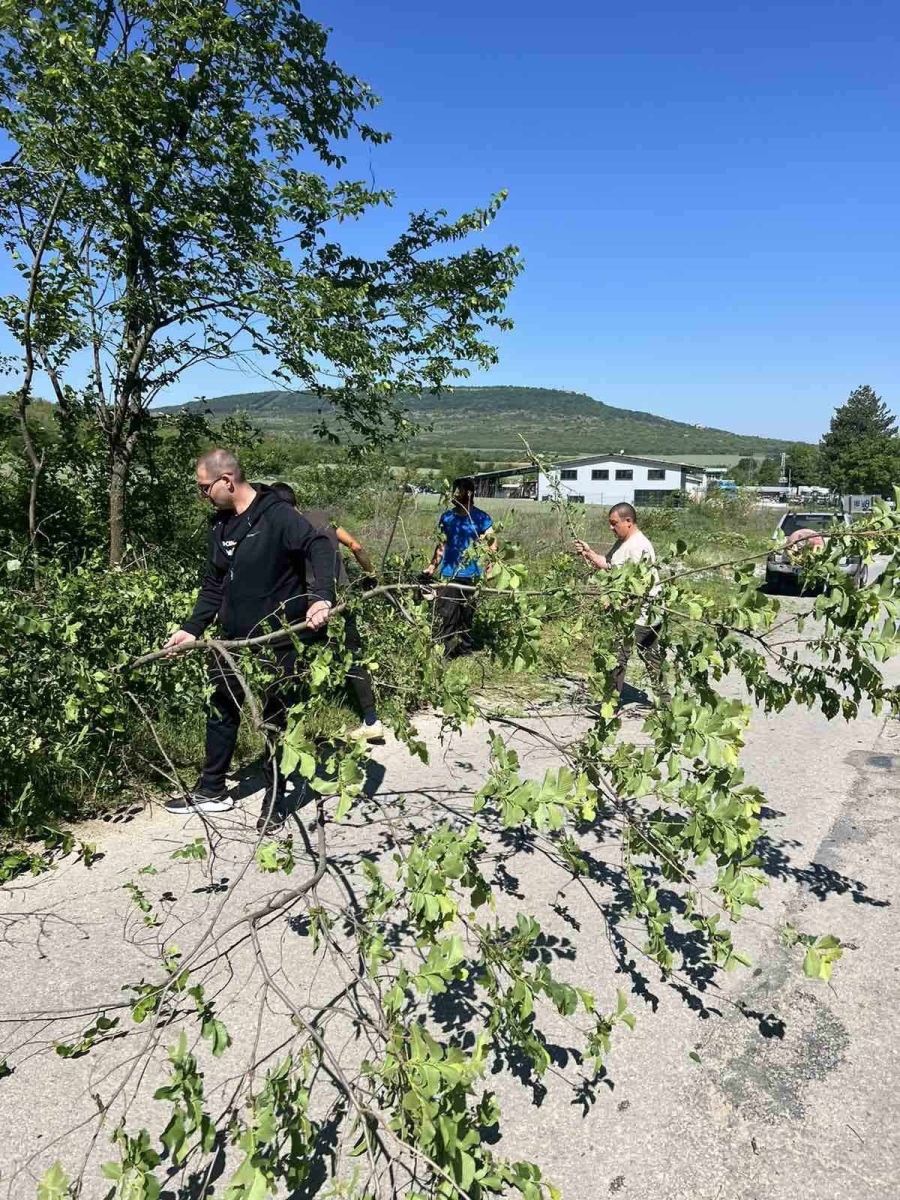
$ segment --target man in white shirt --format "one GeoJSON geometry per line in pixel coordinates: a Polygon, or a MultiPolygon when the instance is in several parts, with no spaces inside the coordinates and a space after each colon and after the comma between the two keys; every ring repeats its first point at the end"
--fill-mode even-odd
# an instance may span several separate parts
{"type": "MultiPolygon", "coordinates": [[[[628,562],[645,560],[655,564],[656,556],[652,543],[638,528],[636,511],[629,503],[620,503],[611,508],[609,514],[609,524],[616,540],[607,555],[595,552],[585,541],[576,540],[575,547],[582,558],[597,570],[612,570],[628,562]]],[[[672,698],[664,689],[661,677],[661,658],[658,645],[658,626],[650,626],[646,607],[642,610],[634,632],[634,640],[640,657],[650,677],[659,701],[667,704],[672,698]]],[[[612,682],[621,696],[624,687],[626,669],[632,650],[632,645],[629,640],[622,645],[612,682]]]]}

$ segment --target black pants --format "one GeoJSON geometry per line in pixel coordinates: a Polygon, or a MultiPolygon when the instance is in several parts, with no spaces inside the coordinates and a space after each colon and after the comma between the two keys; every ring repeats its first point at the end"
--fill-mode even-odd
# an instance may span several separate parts
{"type": "Polygon", "coordinates": [[[476,593],[454,584],[449,584],[438,589],[435,604],[436,627],[435,636],[445,646],[445,656],[449,658],[469,653],[473,649],[472,629],[476,604],[476,593]]]}
{"type": "Polygon", "coordinates": [[[612,677],[615,688],[621,694],[624,688],[627,665],[635,646],[644,665],[659,700],[667,704],[672,698],[663,687],[661,673],[661,656],[659,645],[658,628],[636,625],[633,642],[625,641],[620,648],[618,661],[612,677]]]}
{"type": "Polygon", "coordinates": [[[354,616],[348,611],[344,616],[344,640],[346,648],[352,653],[354,662],[347,674],[347,678],[354,690],[360,707],[364,716],[374,716],[376,705],[371,677],[368,669],[357,661],[362,652],[362,642],[354,616]]]}
{"type": "MultiPolygon", "coordinates": [[[[199,785],[206,791],[224,791],[226,777],[234,755],[241,718],[241,709],[245,696],[239,681],[225,662],[216,656],[210,668],[210,678],[213,688],[207,720],[206,739],[206,758],[199,785]]],[[[298,671],[301,660],[296,648],[291,644],[266,651],[263,662],[273,673],[273,677],[257,695],[263,721],[269,727],[268,736],[271,743],[274,733],[282,732],[286,725],[288,711],[297,698],[300,682],[298,671]]],[[[272,754],[267,754],[264,770],[267,793],[271,793],[276,773],[276,761],[272,754]]],[[[278,788],[283,791],[284,780],[278,777],[278,788]]]]}

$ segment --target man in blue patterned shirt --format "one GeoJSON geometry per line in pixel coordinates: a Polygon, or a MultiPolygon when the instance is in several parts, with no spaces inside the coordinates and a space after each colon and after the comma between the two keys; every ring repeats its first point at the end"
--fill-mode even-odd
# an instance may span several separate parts
{"type": "Polygon", "coordinates": [[[491,534],[492,520],[488,514],[474,505],[475,484],[472,478],[464,477],[454,480],[452,506],[442,514],[439,521],[440,536],[431,562],[424,573],[427,577],[437,573],[444,585],[439,591],[436,605],[437,635],[445,647],[446,657],[453,657],[467,653],[472,649],[472,628],[475,606],[475,592],[468,590],[483,573],[477,554],[479,542],[483,542],[491,552],[497,550],[497,543],[491,534]]]}

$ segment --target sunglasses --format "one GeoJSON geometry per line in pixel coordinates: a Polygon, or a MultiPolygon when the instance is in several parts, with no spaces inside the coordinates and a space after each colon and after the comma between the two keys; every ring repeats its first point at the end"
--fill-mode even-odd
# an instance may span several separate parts
{"type": "Polygon", "coordinates": [[[220,475],[208,484],[202,484],[197,482],[197,487],[200,494],[204,497],[208,499],[210,498],[210,493],[217,483],[228,477],[227,475],[220,475]]]}

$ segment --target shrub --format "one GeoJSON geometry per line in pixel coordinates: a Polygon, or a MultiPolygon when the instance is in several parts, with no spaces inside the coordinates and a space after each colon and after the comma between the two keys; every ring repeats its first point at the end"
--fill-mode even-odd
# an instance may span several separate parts
{"type": "Polygon", "coordinates": [[[203,693],[202,663],[195,661],[153,665],[133,677],[119,669],[134,656],[156,646],[191,606],[190,581],[156,569],[111,569],[91,557],[75,568],[53,561],[36,565],[9,555],[2,566],[5,587],[0,596],[0,784],[0,825],[22,834],[115,795],[161,757],[138,705],[154,716],[164,708],[170,724],[199,707],[203,693]]]}

